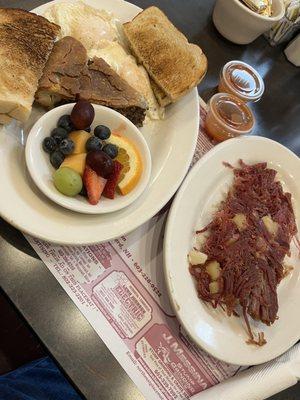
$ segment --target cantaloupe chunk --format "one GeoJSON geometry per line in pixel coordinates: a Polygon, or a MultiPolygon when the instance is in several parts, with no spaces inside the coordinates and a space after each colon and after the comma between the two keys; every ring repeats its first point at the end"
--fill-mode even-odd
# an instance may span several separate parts
{"type": "Polygon", "coordinates": [[[86,153],[81,153],[83,154],[72,154],[66,157],[62,164],[61,163],[61,167],[68,167],[79,173],[82,177],[84,172],[86,161],[86,153]]]}
{"type": "Polygon", "coordinates": [[[74,131],[69,134],[69,138],[74,142],[75,146],[74,150],[72,154],[77,154],[86,153],[86,148],[85,148],[87,140],[92,136],[91,134],[83,130],[77,130],[79,131],[74,131]]]}

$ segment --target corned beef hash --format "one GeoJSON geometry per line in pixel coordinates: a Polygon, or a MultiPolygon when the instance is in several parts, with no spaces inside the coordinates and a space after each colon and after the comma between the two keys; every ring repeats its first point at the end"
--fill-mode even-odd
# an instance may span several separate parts
{"type": "Polygon", "coordinates": [[[198,247],[193,249],[189,254],[189,268],[196,281],[198,294],[201,299],[209,303],[215,308],[220,307],[225,310],[228,316],[243,314],[246,324],[249,337],[248,343],[262,345],[266,343],[263,333],[259,333],[257,338],[252,332],[248,316],[269,325],[273,324],[277,317],[278,308],[277,287],[288,271],[283,259],[290,254],[290,242],[297,233],[297,228],[290,193],[285,193],[280,182],[276,178],[277,173],[274,169],[268,168],[265,162],[249,165],[240,160],[238,168],[233,168],[228,162],[223,164],[232,169],[234,176],[233,183],[225,199],[220,205],[211,222],[201,230],[196,232],[198,247]]]}

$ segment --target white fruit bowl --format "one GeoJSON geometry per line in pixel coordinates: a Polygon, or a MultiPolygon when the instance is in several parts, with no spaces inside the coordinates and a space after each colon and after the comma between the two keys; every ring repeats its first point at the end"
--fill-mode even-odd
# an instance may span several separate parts
{"type": "Polygon", "coordinates": [[[143,192],[146,188],[148,184],[151,172],[151,155],[147,144],[141,132],[129,120],[119,113],[106,107],[94,104],[95,116],[92,126],[92,130],[98,125],[106,125],[113,131],[122,128],[122,135],[132,141],[137,147],[141,155],[143,166],[143,171],[139,181],[135,188],[128,194],[124,196],[117,194],[113,200],[102,197],[97,205],[92,205],[88,203],[87,199],[79,195],[72,197],[65,196],[56,189],[53,182],[53,173],[55,170],[52,166],[49,159],[49,154],[45,153],[42,147],[42,143],[45,137],[50,136],[50,132],[55,128],[58,120],[63,115],[70,114],[75,103],[59,106],[44,114],[35,124],[29,133],[26,144],[25,154],[27,167],[32,178],[39,189],[50,199],[61,206],[73,211],[90,214],[98,214],[114,212],[128,206],[136,200],[143,192]]]}

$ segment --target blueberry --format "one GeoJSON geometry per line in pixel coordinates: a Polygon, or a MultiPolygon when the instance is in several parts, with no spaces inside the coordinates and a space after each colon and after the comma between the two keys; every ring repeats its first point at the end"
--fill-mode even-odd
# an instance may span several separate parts
{"type": "Polygon", "coordinates": [[[60,127],[64,129],[69,133],[73,130],[74,130],[74,126],[73,125],[70,118],[70,115],[64,115],[60,117],[57,123],[57,127],[60,127]]]}
{"type": "Polygon", "coordinates": [[[63,139],[64,139],[68,137],[68,133],[64,128],[58,127],[54,129],[53,129],[51,133],[51,135],[56,141],[58,145],[63,139]]]}
{"type": "Polygon", "coordinates": [[[59,150],[62,154],[67,155],[71,154],[74,150],[75,146],[73,141],[71,139],[67,138],[61,141],[59,145],[59,150]]]}
{"type": "Polygon", "coordinates": [[[118,147],[116,145],[112,144],[109,143],[104,146],[102,150],[112,159],[116,158],[118,154],[118,147]]]}
{"type": "Polygon", "coordinates": [[[110,137],[111,133],[110,129],[107,127],[103,125],[99,125],[95,127],[94,131],[94,135],[98,137],[98,138],[102,140],[106,140],[110,137]]]}
{"type": "Polygon", "coordinates": [[[102,146],[102,142],[98,137],[94,136],[93,136],[89,138],[86,143],[86,151],[88,152],[96,150],[101,150],[102,146]]]}
{"type": "Polygon", "coordinates": [[[60,151],[56,150],[50,156],[50,161],[53,167],[57,169],[58,169],[64,160],[65,157],[60,151]]]}
{"type": "Polygon", "coordinates": [[[44,151],[48,153],[52,153],[55,149],[56,151],[57,144],[55,138],[51,137],[46,137],[43,141],[42,146],[44,151]]]}
{"type": "Polygon", "coordinates": [[[89,133],[91,132],[91,126],[88,127],[84,129],[84,130],[89,133]]]}
{"type": "Polygon", "coordinates": [[[84,185],[83,184],[82,189],[79,193],[79,195],[83,196],[84,197],[88,197],[87,192],[87,191],[84,185]]]}

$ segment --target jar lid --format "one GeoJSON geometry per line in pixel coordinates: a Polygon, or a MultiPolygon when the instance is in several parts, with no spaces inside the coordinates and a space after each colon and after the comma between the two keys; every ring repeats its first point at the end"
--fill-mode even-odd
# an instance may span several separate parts
{"type": "Polygon", "coordinates": [[[216,93],[210,100],[210,109],[216,120],[222,125],[230,129],[230,131],[235,132],[235,134],[246,134],[251,132],[253,128],[255,120],[252,112],[248,106],[242,100],[235,96],[231,94],[225,93],[216,93]]]}
{"type": "Polygon", "coordinates": [[[222,71],[223,77],[226,83],[233,93],[235,93],[240,98],[246,101],[255,101],[259,100],[264,92],[265,87],[263,80],[260,75],[253,67],[248,64],[238,60],[234,60],[229,62],[224,66],[222,71]]]}

